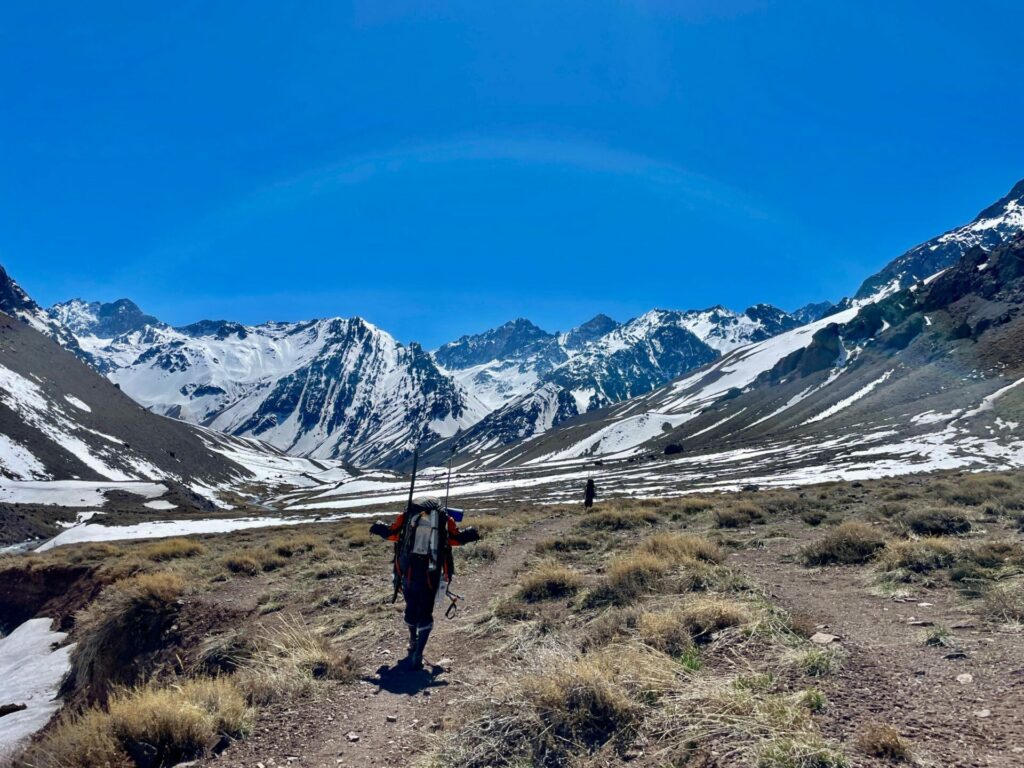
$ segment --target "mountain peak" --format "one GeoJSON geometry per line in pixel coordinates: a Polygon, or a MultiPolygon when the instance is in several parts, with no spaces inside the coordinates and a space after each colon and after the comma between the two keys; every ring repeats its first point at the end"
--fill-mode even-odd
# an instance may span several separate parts
{"type": "Polygon", "coordinates": [[[957,263],[961,257],[974,247],[990,250],[1007,241],[1024,229],[1024,180],[1020,180],[1005,196],[983,210],[972,221],[916,246],[895,259],[874,275],[865,280],[856,294],[855,299],[864,299],[878,295],[882,291],[895,291],[909,286],[957,263]]]}
{"type": "Polygon", "coordinates": [[[500,359],[521,357],[536,353],[556,340],[555,335],[543,330],[527,319],[523,318],[515,318],[498,327],[476,335],[464,335],[457,340],[444,345],[435,352],[436,359],[443,366],[451,368],[466,368],[500,359]]]}
{"type": "Polygon", "coordinates": [[[154,316],[146,314],[130,299],[121,298],[109,303],[90,302],[76,298],[55,304],[48,311],[49,316],[78,336],[92,336],[100,338],[111,338],[134,331],[140,330],[147,326],[164,327],[163,323],[154,316]]]}

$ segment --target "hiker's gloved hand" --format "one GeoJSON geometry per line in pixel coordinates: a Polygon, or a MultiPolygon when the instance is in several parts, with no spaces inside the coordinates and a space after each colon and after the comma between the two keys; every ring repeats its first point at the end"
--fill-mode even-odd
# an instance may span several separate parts
{"type": "Polygon", "coordinates": [[[391,533],[389,526],[383,522],[378,520],[370,526],[370,534],[379,536],[386,539],[391,533]]]}
{"type": "Polygon", "coordinates": [[[460,544],[465,544],[479,541],[481,537],[477,530],[473,527],[468,527],[468,528],[461,530],[456,538],[460,544]]]}

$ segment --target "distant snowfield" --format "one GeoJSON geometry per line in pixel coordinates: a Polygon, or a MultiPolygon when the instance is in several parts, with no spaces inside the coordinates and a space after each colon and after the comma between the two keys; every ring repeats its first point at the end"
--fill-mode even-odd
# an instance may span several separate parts
{"type": "Polygon", "coordinates": [[[74,508],[89,507],[102,507],[106,501],[106,493],[113,491],[123,491],[141,496],[147,499],[155,499],[167,492],[168,487],[161,483],[135,481],[125,482],[106,482],[67,480],[55,481],[20,481],[0,480],[0,502],[24,504],[49,505],[74,508]]]}
{"type": "Polygon", "coordinates": [[[61,680],[70,667],[70,654],[74,646],[70,645],[53,650],[53,646],[66,639],[66,633],[52,631],[50,618],[36,618],[23,623],[7,636],[0,640],[0,704],[26,704],[26,709],[0,717],[0,759],[14,752],[15,748],[43,727],[60,708],[62,703],[57,694],[61,680]]]}
{"type": "Polygon", "coordinates": [[[69,528],[38,547],[35,551],[42,552],[64,545],[94,542],[161,538],[192,535],[227,533],[240,530],[278,526],[287,526],[338,521],[343,519],[378,516],[379,513],[351,513],[317,517],[283,517],[277,516],[210,519],[153,521],[130,525],[107,526],[98,524],[84,524],[69,528]]]}

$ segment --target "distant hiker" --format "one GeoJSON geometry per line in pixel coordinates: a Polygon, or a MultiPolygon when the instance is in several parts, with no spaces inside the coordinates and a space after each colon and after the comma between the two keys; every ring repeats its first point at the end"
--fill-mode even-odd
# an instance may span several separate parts
{"type": "Polygon", "coordinates": [[[584,506],[588,509],[592,508],[594,502],[596,491],[594,479],[589,477],[586,484],[584,506]]]}
{"type": "Polygon", "coordinates": [[[393,567],[406,603],[404,617],[409,630],[409,644],[407,660],[411,667],[418,669],[423,666],[423,652],[433,626],[433,610],[438,588],[442,580],[449,581],[455,573],[451,547],[480,540],[480,536],[474,528],[459,529],[446,508],[437,497],[420,497],[413,500],[405,513],[399,514],[390,526],[379,520],[370,527],[370,533],[396,543],[393,567]]]}

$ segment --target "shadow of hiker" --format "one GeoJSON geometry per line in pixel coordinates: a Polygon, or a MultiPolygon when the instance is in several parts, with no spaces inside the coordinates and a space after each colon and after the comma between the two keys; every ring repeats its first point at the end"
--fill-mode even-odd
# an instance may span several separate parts
{"type": "Polygon", "coordinates": [[[378,686],[378,692],[385,691],[391,693],[411,696],[431,688],[448,686],[448,681],[438,679],[438,675],[445,671],[440,665],[422,669],[413,669],[400,663],[391,666],[383,665],[376,670],[376,676],[364,678],[369,682],[378,686]]]}

